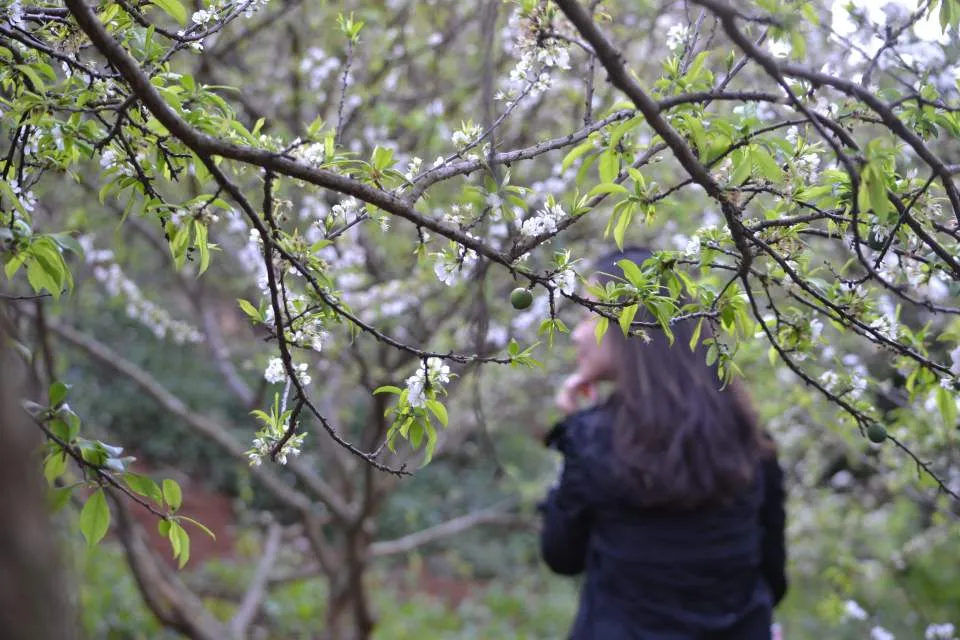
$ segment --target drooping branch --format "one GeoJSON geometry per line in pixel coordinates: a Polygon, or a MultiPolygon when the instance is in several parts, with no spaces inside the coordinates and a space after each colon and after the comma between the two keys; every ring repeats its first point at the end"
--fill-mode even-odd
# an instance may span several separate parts
{"type": "Polygon", "coordinates": [[[253,578],[243,599],[230,623],[230,627],[233,637],[239,640],[243,640],[246,630],[255,617],[262,604],[272,569],[279,551],[283,529],[275,523],[269,527],[259,561],[253,578]]]}
{"type": "Polygon", "coordinates": [[[528,518],[508,513],[502,505],[464,515],[445,522],[393,540],[377,542],[372,545],[371,552],[374,556],[383,556],[407,553],[427,544],[444,539],[480,525],[488,525],[521,528],[532,528],[535,524],[528,518]]]}
{"type": "MultiPolygon", "coordinates": [[[[247,460],[244,448],[229,433],[225,427],[207,417],[190,410],[182,401],[166,389],[148,373],[120,356],[105,345],[65,324],[50,322],[50,329],[71,344],[81,349],[96,360],[106,365],[135,383],[166,410],[180,418],[196,432],[220,446],[230,457],[245,464],[247,460]]],[[[281,502],[298,511],[309,511],[312,503],[308,497],[292,488],[269,469],[262,467],[250,467],[250,473],[281,502]]],[[[297,461],[292,461],[288,466],[321,501],[339,518],[347,518],[350,511],[349,507],[325,481],[311,473],[297,461]]]]}
{"type": "Polygon", "coordinates": [[[214,618],[204,606],[201,600],[167,567],[159,560],[151,549],[139,524],[131,517],[124,499],[118,497],[110,489],[109,494],[113,502],[117,523],[116,531],[125,550],[128,562],[146,604],[154,614],[164,625],[182,632],[193,640],[222,640],[228,637],[226,627],[214,618]]]}

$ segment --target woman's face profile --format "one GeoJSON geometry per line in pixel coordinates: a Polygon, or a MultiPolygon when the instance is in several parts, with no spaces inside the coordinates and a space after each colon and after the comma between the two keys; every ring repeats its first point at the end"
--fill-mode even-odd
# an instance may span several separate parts
{"type": "Polygon", "coordinates": [[[581,320],[573,330],[571,335],[577,352],[578,371],[586,380],[613,380],[615,371],[615,364],[612,349],[611,341],[606,335],[598,345],[595,334],[598,318],[594,313],[585,312],[581,320]]]}

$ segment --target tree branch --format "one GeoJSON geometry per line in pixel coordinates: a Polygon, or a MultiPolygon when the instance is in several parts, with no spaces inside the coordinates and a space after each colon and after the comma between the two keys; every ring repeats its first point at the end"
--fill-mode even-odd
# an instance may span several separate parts
{"type": "Polygon", "coordinates": [[[494,506],[483,510],[461,516],[448,521],[393,540],[377,542],[371,546],[371,554],[375,556],[383,556],[407,553],[419,547],[457,534],[479,525],[491,525],[521,528],[532,528],[535,524],[528,518],[513,514],[506,513],[503,506],[494,506]]]}
{"type": "Polygon", "coordinates": [[[233,635],[237,640],[243,640],[246,630],[256,615],[261,605],[272,569],[279,551],[283,531],[280,525],[273,523],[269,528],[259,562],[254,576],[243,599],[230,623],[230,628],[233,635]]]}

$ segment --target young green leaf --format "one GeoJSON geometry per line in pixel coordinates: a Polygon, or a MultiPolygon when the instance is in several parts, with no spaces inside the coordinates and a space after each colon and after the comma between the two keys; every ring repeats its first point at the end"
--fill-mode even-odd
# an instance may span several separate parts
{"type": "Polygon", "coordinates": [[[150,499],[158,504],[162,504],[163,500],[163,496],[159,485],[150,477],[130,472],[123,474],[123,479],[131,490],[140,495],[150,499]]]}
{"type": "Polygon", "coordinates": [[[434,414],[445,428],[448,424],[448,415],[445,407],[440,401],[432,399],[427,402],[428,409],[434,414]]]}
{"type": "Polygon", "coordinates": [[[81,531],[90,547],[94,547],[105,535],[110,525],[110,513],[103,490],[102,488],[97,490],[89,497],[81,511],[79,522],[81,531]]]}
{"type": "Polygon", "coordinates": [[[620,314],[619,319],[619,325],[624,336],[629,336],[630,329],[635,316],[639,308],[637,304],[633,304],[623,309],[620,314]]]}
{"type": "Polygon", "coordinates": [[[177,516],[177,519],[189,522],[196,526],[208,535],[214,540],[216,540],[215,534],[207,527],[198,521],[193,519],[186,516],[177,516]]]}
{"type": "Polygon", "coordinates": [[[162,482],[162,490],[163,498],[172,510],[175,511],[182,505],[182,494],[181,489],[177,483],[170,479],[164,479],[162,482]]]}
{"type": "Polygon", "coordinates": [[[186,24],[187,20],[187,12],[183,5],[177,0],[151,0],[151,2],[170,16],[182,25],[186,24]]]}
{"type": "Polygon", "coordinates": [[[598,318],[594,331],[596,342],[599,346],[608,329],[609,325],[609,320],[606,316],[602,316],[598,318]]]}
{"type": "Polygon", "coordinates": [[[48,394],[50,406],[56,408],[65,400],[70,387],[62,382],[58,381],[51,385],[48,394]]]}

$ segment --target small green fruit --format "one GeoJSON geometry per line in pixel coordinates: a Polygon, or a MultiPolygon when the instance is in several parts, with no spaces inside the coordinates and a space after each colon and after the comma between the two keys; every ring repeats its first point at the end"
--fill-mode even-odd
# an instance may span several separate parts
{"type": "Polygon", "coordinates": [[[510,299],[511,303],[514,308],[518,310],[523,310],[529,308],[533,301],[533,296],[530,291],[522,287],[518,287],[511,292],[510,299]]]}
{"type": "Polygon", "coordinates": [[[871,442],[879,444],[884,442],[888,436],[886,428],[878,424],[871,424],[867,430],[867,436],[871,442]]]}

